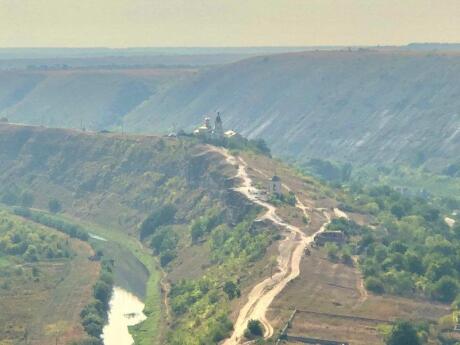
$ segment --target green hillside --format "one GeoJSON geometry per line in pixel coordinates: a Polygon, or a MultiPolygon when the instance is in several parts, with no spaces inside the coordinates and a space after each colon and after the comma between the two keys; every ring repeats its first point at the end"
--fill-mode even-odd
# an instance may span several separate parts
{"type": "Polygon", "coordinates": [[[90,300],[93,285],[97,279],[100,267],[98,262],[90,262],[87,258],[94,253],[88,244],[76,239],[71,239],[67,236],[50,228],[27,221],[0,209],[0,344],[30,344],[45,345],[57,341],[68,342],[86,337],[80,322],[80,311],[90,300]]]}
{"type": "MultiPolygon", "coordinates": [[[[222,158],[191,138],[182,140],[157,137],[86,133],[81,131],[50,129],[36,127],[1,125],[0,130],[0,169],[1,201],[6,204],[31,207],[58,212],[64,221],[76,224],[115,243],[113,247],[105,250],[115,258],[116,282],[145,298],[148,320],[132,329],[138,344],[157,344],[160,339],[173,336],[167,334],[166,319],[159,316],[166,312],[161,305],[159,281],[160,271],[165,270],[175,278],[206,279],[203,273],[214,274],[217,286],[233,275],[237,265],[223,276],[219,273],[224,263],[218,255],[202,241],[209,231],[219,225],[223,243],[237,238],[252,245],[243,251],[237,246],[228,248],[238,254],[239,260],[256,260],[261,258],[270,239],[270,234],[252,238],[246,232],[254,216],[254,207],[238,194],[229,189],[232,185],[231,170],[222,164],[222,158]],[[136,264],[129,261],[133,254],[151,274],[147,284],[142,270],[136,271],[136,264]],[[230,224],[240,226],[238,232],[233,232],[230,224]],[[192,240],[196,247],[189,249],[192,240]],[[58,203],[58,210],[51,208],[58,203]]],[[[216,305],[214,311],[206,316],[217,329],[229,321],[221,316],[227,301],[216,305]]],[[[192,314],[180,312],[176,314],[178,324],[187,325],[192,314]]],[[[209,324],[203,323],[200,337],[211,338],[209,324]]],[[[182,332],[191,332],[187,327],[182,332]]]]}

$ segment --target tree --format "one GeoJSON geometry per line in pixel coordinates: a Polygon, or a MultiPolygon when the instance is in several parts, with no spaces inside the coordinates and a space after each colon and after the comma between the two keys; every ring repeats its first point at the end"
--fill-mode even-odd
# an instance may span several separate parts
{"type": "Polygon", "coordinates": [[[325,247],[327,254],[328,258],[333,261],[337,261],[338,259],[338,254],[339,250],[338,246],[334,243],[327,242],[329,243],[326,243],[325,247]]]}
{"type": "Polygon", "coordinates": [[[229,299],[233,299],[237,297],[240,297],[240,290],[237,285],[233,282],[231,281],[229,281],[225,283],[223,288],[224,292],[228,295],[229,299]]]}
{"type": "Polygon", "coordinates": [[[140,236],[141,240],[142,240],[149,236],[153,234],[158,227],[165,225],[169,225],[173,223],[176,212],[176,208],[172,205],[168,204],[156,210],[149,215],[142,223],[140,227],[140,236]]]}
{"type": "Polygon", "coordinates": [[[31,193],[27,192],[23,192],[21,195],[20,200],[21,206],[26,207],[28,208],[33,206],[34,201],[34,197],[31,193]]]}
{"type": "Polygon", "coordinates": [[[160,257],[160,264],[163,268],[164,267],[173,260],[174,260],[176,256],[174,252],[170,251],[168,251],[166,252],[161,254],[160,257]]]}
{"type": "Polygon", "coordinates": [[[192,241],[195,245],[201,237],[202,237],[206,230],[205,228],[205,224],[199,219],[192,224],[191,229],[191,235],[192,241]]]}
{"type": "Polygon", "coordinates": [[[28,245],[26,252],[23,255],[26,261],[33,262],[38,261],[38,255],[36,246],[32,245],[28,245]]]}
{"type": "Polygon", "coordinates": [[[258,320],[250,320],[248,323],[247,328],[245,332],[245,337],[249,339],[257,337],[262,337],[264,333],[263,327],[260,321],[258,320]]]}
{"type": "Polygon", "coordinates": [[[390,251],[397,253],[399,253],[403,254],[407,251],[408,247],[400,241],[392,241],[390,245],[390,251]]]}
{"type": "Polygon", "coordinates": [[[11,205],[16,205],[18,202],[18,198],[16,193],[10,190],[8,190],[3,194],[2,199],[1,199],[4,204],[11,205]]]}
{"type": "Polygon", "coordinates": [[[422,215],[426,221],[430,222],[434,222],[438,220],[440,216],[440,211],[438,210],[439,209],[427,207],[429,208],[425,209],[422,215]]]}
{"type": "Polygon", "coordinates": [[[396,218],[400,219],[405,215],[405,211],[403,207],[402,206],[398,204],[394,204],[391,208],[391,212],[396,218]]]}
{"type": "Polygon", "coordinates": [[[344,251],[342,254],[341,259],[342,263],[344,263],[346,265],[352,266],[353,264],[353,259],[351,255],[348,251],[344,251]]]}
{"type": "Polygon", "coordinates": [[[433,298],[442,302],[451,303],[455,298],[457,294],[459,289],[456,280],[448,276],[444,276],[436,283],[435,283],[432,289],[432,294],[433,298]]]}
{"type": "Polygon", "coordinates": [[[410,322],[406,321],[397,321],[393,327],[386,341],[386,345],[421,345],[421,341],[418,335],[416,330],[410,322]]]}
{"type": "Polygon", "coordinates": [[[365,281],[365,285],[366,289],[373,292],[377,294],[381,294],[384,293],[384,286],[380,279],[375,277],[367,277],[365,281]]]}
{"type": "Polygon", "coordinates": [[[421,275],[424,274],[425,268],[424,270],[423,264],[421,258],[419,258],[415,252],[406,252],[405,257],[404,255],[405,262],[405,266],[408,271],[421,275]]]}
{"type": "Polygon", "coordinates": [[[53,213],[57,213],[61,211],[62,210],[62,206],[59,200],[58,200],[54,198],[49,201],[48,206],[49,211],[53,213]]]}
{"type": "Polygon", "coordinates": [[[111,295],[111,286],[106,283],[107,282],[101,281],[99,281],[95,284],[94,289],[94,296],[97,300],[101,301],[104,305],[108,305],[111,295]]]}

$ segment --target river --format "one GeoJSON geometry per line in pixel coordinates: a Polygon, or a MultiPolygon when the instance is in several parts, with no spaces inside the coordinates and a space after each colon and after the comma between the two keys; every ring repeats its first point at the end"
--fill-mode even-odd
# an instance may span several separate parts
{"type": "Polygon", "coordinates": [[[146,319],[146,317],[143,313],[144,303],[137,297],[124,289],[115,286],[113,289],[113,293],[110,302],[110,306],[107,325],[104,327],[102,337],[105,345],[131,345],[135,343],[128,331],[128,326],[134,325],[146,319]]]}

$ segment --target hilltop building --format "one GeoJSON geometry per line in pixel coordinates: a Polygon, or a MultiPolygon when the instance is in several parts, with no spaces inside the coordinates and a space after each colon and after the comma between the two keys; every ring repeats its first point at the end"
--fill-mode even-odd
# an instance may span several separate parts
{"type": "Polygon", "coordinates": [[[279,176],[275,175],[268,181],[268,190],[269,194],[274,195],[281,195],[282,193],[282,184],[281,179],[279,176]]]}
{"type": "Polygon", "coordinates": [[[241,136],[237,132],[230,130],[224,131],[222,118],[220,113],[218,112],[216,117],[214,121],[214,127],[210,117],[204,117],[204,123],[200,126],[194,130],[193,134],[204,138],[209,139],[220,140],[224,138],[236,138],[241,136]]]}

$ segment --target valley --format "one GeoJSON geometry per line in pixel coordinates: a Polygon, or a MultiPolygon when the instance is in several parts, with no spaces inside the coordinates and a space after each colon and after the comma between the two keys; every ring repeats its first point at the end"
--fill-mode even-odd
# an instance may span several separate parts
{"type": "Polygon", "coordinates": [[[450,317],[450,306],[435,299],[447,297],[433,293],[437,280],[430,285],[418,274],[410,277],[415,283],[400,288],[396,280],[385,281],[385,293],[370,290],[368,271],[376,269],[375,279],[405,272],[392,270],[402,255],[412,255],[413,248],[402,254],[394,251],[400,238],[422,229],[413,229],[404,222],[419,216],[419,207],[430,216],[425,224],[419,219],[420,227],[431,226],[442,236],[450,236],[452,231],[439,225],[422,200],[398,220],[388,211],[402,197],[384,190],[378,193],[361,191],[358,198],[350,192],[327,185],[300,173],[280,161],[250,150],[230,150],[210,145],[190,137],[162,137],[93,132],[0,124],[0,196],[7,209],[17,212],[27,212],[77,226],[90,235],[90,244],[104,253],[105,260],[114,262],[114,283],[143,301],[146,320],[128,328],[136,344],[191,344],[241,344],[246,342],[248,321],[260,320],[266,344],[274,343],[290,317],[294,315],[284,341],[298,337],[345,341],[358,345],[381,344],[385,333],[399,317],[428,325],[427,337],[432,341],[438,334],[437,325],[443,317],[450,317]],[[331,244],[316,246],[315,235],[337,229],[347,234],[347,243],[335,247],[331,244]],[[368,235],[373,235],[372,246],[384,247],[388,259],[380,268],[372,261],[375,250],[364,251],[361,244],[368,235]],[[267,180],[276,174],[281,181],[281,194],[267,193],[267,180]],[[372,211],[369,204],[381,203],[381,211],[372,211]],[[379,242],[389,228],[389,242],[379,242]],[[51,208],[57,201],[61,210],[51,208]],[[400,235],[399,228],[410,229],[400,235]]]}
{"type": "Polygon", "coordinates": [[[118,60],[114,58],[115,67],[91,65],[83,68],[70,64],[67,69],[58,66],[48,69],[17,69],[0,71],[4,83],[0,83],[0,114],[13,122],[95,130],[167,133],[181,129],[189,131],[200,123],[205,115],[222,112],[226,126],[250,138],[265,138],[276,155],[306,163],[312,158],[345,162],[360,165],[390,166],[394,164],[404,164],[438,173],[458,163],[459,124],[458,101],[459,54],[457,50],[435,50],[399,48],[389,48],[309,50],[276,54],[262,51],[256,56],[240,56],[231,61],[223,59],[195,65],[193,56],[189,56],[190,64],[168,66],[128,63],[116,65],[118,60]]]}
{"type": "Polygon", "coordinates": [[[0,0],[0,345],[460,345],[460,20],[460,0],[422,0],[396,1],[335,0],[247,1],[210,0],[24,1],[0,0]]]}

